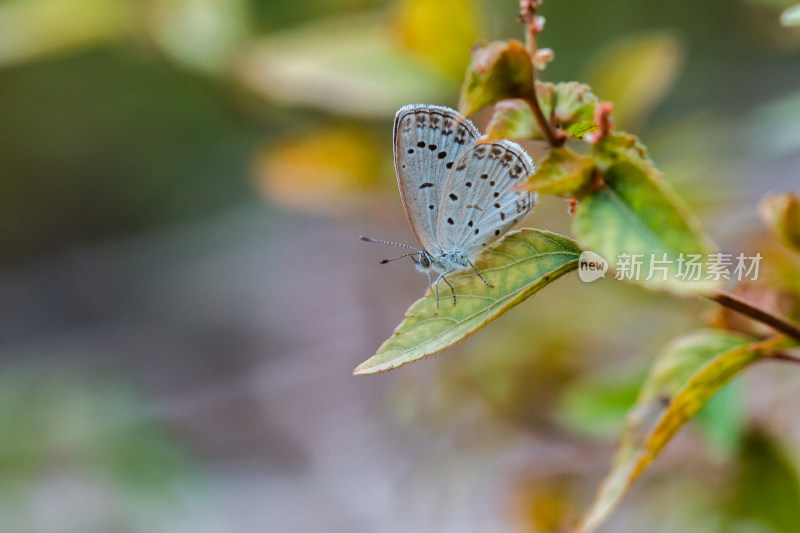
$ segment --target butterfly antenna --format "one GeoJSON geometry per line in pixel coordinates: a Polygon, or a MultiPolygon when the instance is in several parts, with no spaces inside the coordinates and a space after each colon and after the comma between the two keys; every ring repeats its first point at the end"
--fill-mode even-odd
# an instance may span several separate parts
{"type": "Polygon", "coordinates": [[[417,248],[405,244],[388,241],[369,238],[370,237],[360,236],[360,240],[367,242],[382,244],[387,245],[391,245],[411,249],[417,252],[421,252],[417,248]]]}
{"type": "Polygon", "coordinates": [[[384,259],[379,261],[380,264],[384,264],[403,258],[416,255],[420,252],[412,252],[400,256],[389,259],[384,259]]]}

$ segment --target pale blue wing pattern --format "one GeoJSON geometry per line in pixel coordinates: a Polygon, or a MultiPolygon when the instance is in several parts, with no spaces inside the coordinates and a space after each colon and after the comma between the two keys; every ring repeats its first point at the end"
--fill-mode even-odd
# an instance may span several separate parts
{"type": "Polygon", "coordinates": [[[401,108],[396,115],[394,125],[394,152],[395,168],[404,208],[411,227],[423,248],[432,253],[438,252],[446,244],[440,243],[436,233],[437,223],[444,184],[460,157],[473,147],[480,134],[470,121],[451,109],[437,106],[421,105],[411,105],[401,108]]]}
{"type": "Polygon", "coordinates": [[[446,251],[458,251],[471,258],[502,235],[526,216],[535,203],[536,194],[513,192],[511,188],[520,183],[534,171],[533,161],[518,144],[505,140],[477,144],[459,158],[444,184],[436,231],[441,247],[446,251]]]}

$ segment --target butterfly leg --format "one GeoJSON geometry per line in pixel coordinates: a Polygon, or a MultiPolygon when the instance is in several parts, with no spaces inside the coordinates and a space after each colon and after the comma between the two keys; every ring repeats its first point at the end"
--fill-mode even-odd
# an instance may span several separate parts
{"type": "Polygon", "coordinates": [[[477,270],[471,261],[466,261],[469,265],[478,276],[488,287],[493,288],[495,287],[485,279],[483,277],[477,270]]]}
{"type": "Polygon", "coordinates": [[[456,306],[456,295],[454,289],[452,285],[444,276],[452,272],[452,269],[439,275],[435,283],[435,289],[437,305],[437,310],[439,307],[439,302],[438,285],[441,280],[444,280],[445,282],[450,288],[453,295],[453,305],[456,306]]]}

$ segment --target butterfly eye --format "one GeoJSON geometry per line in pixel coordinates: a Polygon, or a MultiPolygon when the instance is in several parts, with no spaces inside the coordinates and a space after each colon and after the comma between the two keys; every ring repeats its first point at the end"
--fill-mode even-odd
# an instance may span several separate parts
{"type": "Polygon", "coordinates": [[[419,264],[424,268],[430,268],[431,264],[430,260],[427,254],[422,254],[420,255],[419,264]]]}

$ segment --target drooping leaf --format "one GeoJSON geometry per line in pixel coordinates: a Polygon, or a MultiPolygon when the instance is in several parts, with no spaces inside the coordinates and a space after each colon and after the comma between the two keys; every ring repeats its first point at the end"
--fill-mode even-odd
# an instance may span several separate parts
{"type": "Polygon", "coordinates": [[[492,117],[487,127],[486,140],[513,139],[544,139],[529,105],[525,100],[517,99],[510,99],[498,102],[494,109],[492,117]]]}
{"type": "Polygon", "coordinates": [[[728,513],[734,520],[762,524],[775,533],[795,533],[800,522],[800,474],[796,465],[770,436],[758,430],[754,430],[748,434],[744,440],[737,462],[739,472],[735,479],[731,497],[728,503],[728,513]]]}
{"type": "Polygon", "coordinates": [[[409,308],[404,319],[392,335],[378,350],[376,354],[355,369],[354,374],[369,374],[387,370],[438,352],[465,338],[556,279],[576,268],[581,251],[577,244],[565,237],[541,230],[523,229],[508,234],[497,244],[488,249],[476,260],[475,267],[495,288],[486,287],[475,273],[468,269],[448,276],[457,297],[456,305],[452,304],[451,293],[445,283],[440,283],[440,298],[438,310],[434,291],[430,288],[426,294],[409,308]]]}
{"type": "Polygon", "coordinates": [[[800,26],[800,3],[787,9],[782,13],[780,18],[781,22],[784,26],[800,26]]]}
{"type": "Polygon", "coordinates": [[[614,116],[617,127],[624,129],[636,130],[664,98],[676,81],[682,66],[684,55],[682,42],[674,33],[662,31],[655,31],[623,39],[602,50],[592,62],[587,77],[596,94],[603,99],[613,102],[615,106],[614,116]]]}
{"type": "Polygon", "coordinates": [[[462,88],[459,104],[459,111],[466,116],[494,103],[504,100],[518,98],[530,98],[533,94],[533,67],[529,53],[521,42],[515,40],[491,42],[473,49],[471,59],[462,88]]]}
{"type": "Polygon", "coordinates": [[[395,38],[400,45],[421,59],[433,65],[448,76],[460,81],[468,64],[468,55],[464,52],[482,37],[483,31],[475,0],[401,0],[393,9],[390,27],[395,38]]]}
{"type": "Polygon", "coordinates": [[[779,240],[792,249],[800,252],[800,193],[792,193],[774,194],[764,197],[760,203],[759,210],[762,219],[779,240]]]}
{"type": "Polygon", "coordinates": [[[595,531],[615,509],[638,476],[650,465],[680,428],[706,404],[713,394],[750,364],[774,350],[785,345],[786,340],[780,337],[754,344],[747,344],[744,338],[722,332],[702,331],[682,337],[670,345],[657,360],[641,392],[636,404],[627,417],[612,470],[603,481],[591,506],[575,529],[575,533],[589,533],[595,531]]]}
{"type": "Polygon", "coordinates": [[[687,266],[689,260],[705,261],[706,255],[714,248],[699,225],[667,183],[629,161],[612,164],[602,176],[605,183],[579,202],[571,225],[583,246],[600,254],[615,270],[618,278],[660,290],[669,290],[683,294],[714,289],[721,281],[701,270],[689,270],[687,266]]]}
{"type": "Polygon", "coordinates": [[[574,197],[590,184],[594,171],[594,159],[590,157],[581,155],[565,147],[553,148],[541,163],[534,174],[518,187],[523,190],[536,191],[545,194],[552,194],[570,197],[574,197]]]}
{"type": "Polygon", "coordinates": [[[256,41],[242,52],[236,63],[235,75],[240,82],[251,91],[270,100],[292,105],[304,105],[341,114],[364,117],[392,117],[399,107],[412,102],[444,102],[451,93],[454,81],[413,56],[392,40],[381,17],[362,16],[316,22],[297,29],[288,30],[256,41]]]}

